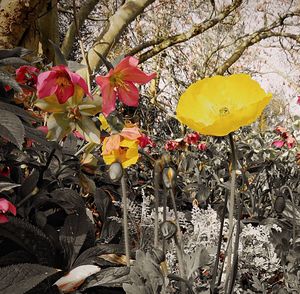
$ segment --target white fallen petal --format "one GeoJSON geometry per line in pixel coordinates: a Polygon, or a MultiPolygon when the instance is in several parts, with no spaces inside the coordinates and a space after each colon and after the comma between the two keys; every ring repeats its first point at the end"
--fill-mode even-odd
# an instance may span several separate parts
{"type": "Polygon", "coordinates": [[[63,293],[70,293],[74,291],[84,282],[86,278],[100,271],[100,267],[93,265],[83,265],[77,267],[73,269],[67,274],[61,278],[57,281],[55,283],[58,287],[63,293]]]}

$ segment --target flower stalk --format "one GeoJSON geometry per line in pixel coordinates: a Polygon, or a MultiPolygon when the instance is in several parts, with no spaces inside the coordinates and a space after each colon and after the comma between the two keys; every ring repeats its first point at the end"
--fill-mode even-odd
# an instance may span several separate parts
{"type": "MultiPolygon", "coordinates": [[[[231,162],[231,179],[230,188],[229,205],[228,210],[229,208],[229,236],[233,236],[234,222],[234,212],[235,196],[236,180],[236,176],[237,162],[235,146],[232,133],[229,133],[229,139],[231,151],[231,157],[232,155],[231,162]]],[[[231,274],[233,265],[232,262],[232,238],[230,238],[229,241],[228,246],[227,263],[226,270],[225,289],[225,293],[227,293],[226,291],[231,274]]]]}
{"type": "Polygon", "coordinates": [[[126,183],[125,179],[125,175],[123,173],[123,175],[121,178],[122,200],[123,212],[123,228],[124,236],[125,248],[126,264],[129,268],[130,264],[130,252],[129,239],[128,220],[128,207],[126,183]]]}

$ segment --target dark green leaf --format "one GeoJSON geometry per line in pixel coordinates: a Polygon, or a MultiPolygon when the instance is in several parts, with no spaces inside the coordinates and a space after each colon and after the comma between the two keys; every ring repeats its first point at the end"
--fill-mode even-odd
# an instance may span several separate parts
{"type": "Polygon", "coordinates": [[[10,112],[5,110],[0,110],[0,136],[8,140],[14,144],[20,149],[22,148],[22,145],[24,141],[24,136],[25,132],[24,127],[21,121],[17,116],[10,112]]]}
{"type": "Polygon", "coordinates": [[[31,193],[36,187],[38,182],[40,173],[39,172],[37,169],[33,169],[30,175],[26,178],[25,179],[22,185],[21,189],[21,193],[23,197],[25,197],[31,193]]]}
{"type": "Polygon", "coordinates": [[[84,290],[91,287],[101,286],[106,287],[122,287],[122,283],[128,282],[129,279],[128,276],[130,269],[129,267],[113,267],[111,268],[103,269],[91,277],[88,281],[82,288],[82,290],[84,290]]]}
{"type": "Polygon", "coordinates": [[[8,73],[1,71],[0,72],[0,84],[4,85],[2,86],[7,86],[7,85],[14,89],[14,90],[18,92],[22,92],[22,90],[18,83],[16,82],[14,78],[11,77],[8,73]]]}
{"type": "Polygon", "coordinates": [[[25,293],[30,290],[36,286],[48,277],[55,274],[59,272],[57,269],[36,264],[32,264],[24,263],[25,264],[20,264],[4,267],[0,269],[0,294],[21,294],[25,293]]]}
{"type": "Polygon", "coordinates": [[[7,57],[9,58],[1,59],[0,60],[0,66],[4,66],[9,65],[17,66],[28,65],[29,63],[25,60],[18,57],[7,57]]]}
{"type": "Polygon", "coordinates": [[[21,185],[19,184],[7,182],[0,182],[0,193],[4,191],[7,191],[19,186],[21,185]]]}
{"type": "Polygon", "coordinates": [[[60,232],[60,241],[62,246],[64,250],[64,255],[66,264],[65,265],[68,270],[78,255],[81,248],[87,236],[87,232],[89,228],[86,214],[75,214],[67,216],[64,225],[60,232]]]}
{"type": "Polygon", "coordinates": [[[8,216],[9,222],[0,225],[0,236],[8,239],[13,241],[21,247],[36,257],[38,263],[45,265],[55,265],[55,250],[51,242],[45,234],[38,228],[27,222],[26,220],[8,216]]]}
{"type": "Polygon", "coordinates": [[[51,40],[49,40],[49,41],[52,45],[54,49],[55,55],[56,65],[68,65],[67,61],[64,56],[59,47],[51,40]]]}

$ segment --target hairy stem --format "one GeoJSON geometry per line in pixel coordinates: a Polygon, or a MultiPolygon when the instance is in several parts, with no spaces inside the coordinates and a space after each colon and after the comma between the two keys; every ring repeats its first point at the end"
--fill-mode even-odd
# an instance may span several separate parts
{"type": "Polygon", "coordinates": [[[227,204],[228,199],[228,195],[226,192],[224,203],[224,205],[221,218],[221,223],[219,233],[218,241],[218,245],[217,249],[215,262],[213,271],[212,275],[211,286],[211,293],[214,293],[215,283],[217,277],[219,262],[221,248],[223,232],[224,224],[225,217],[227,204]]]}
{"type": "Polygon", "coordinates": [[[127,197],[127,193],[125,177],[124,174],[121,179],[122,198],[123,210],[123,225],[124,239],[125,245],[126,265],[129,266],[130,266],[130,255],[129,240],[128,221],[128,208],[127,197]]]}
{"type": "MultiPolygon", "coordinates": [[[[235,197],[236,175],[237,160],[236,157],[235,145],[233,139],[233,135],[231,132],[229,135],[229,139],[231,151],[232,158],[231,161],[231,180],[230,187],[229,208],[229,235],[233,235],[234,223],[234,211],[235,197]]],[[[228,245],[227,264],[226,269],[225,288],[225,293],[229,293],[226,290],[227,290],[228,282],[229,282],[232,268],[232,238],[230,238],[229,241],[228,245]]]]}

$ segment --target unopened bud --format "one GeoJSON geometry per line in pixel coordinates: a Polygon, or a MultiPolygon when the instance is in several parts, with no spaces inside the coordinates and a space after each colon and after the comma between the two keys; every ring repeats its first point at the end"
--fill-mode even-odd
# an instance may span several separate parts
{"type": "Polygon", "coordinates": [[[177,228],[175,224],[169,221],[166,221],[162,223],[160,227],[163,237],[163,238],[167,240],[171,238],[176,234],[177,230],[177,228]]]}
{"type": "Polygon", "coordinates": [[[110,179],[114,182],[119,181],[123,175],[123,169],[122,165],[118,162],[115,162],[111,164],[109,168],[109,175],[110,179]]]}
{"type": "Polygon", "coordinates": [[[176,180],[176,171],[171,167],[165,167],[163,170],[163,182],[166,188],[169,189],[173,188],[175,186],[176,180]]]}

